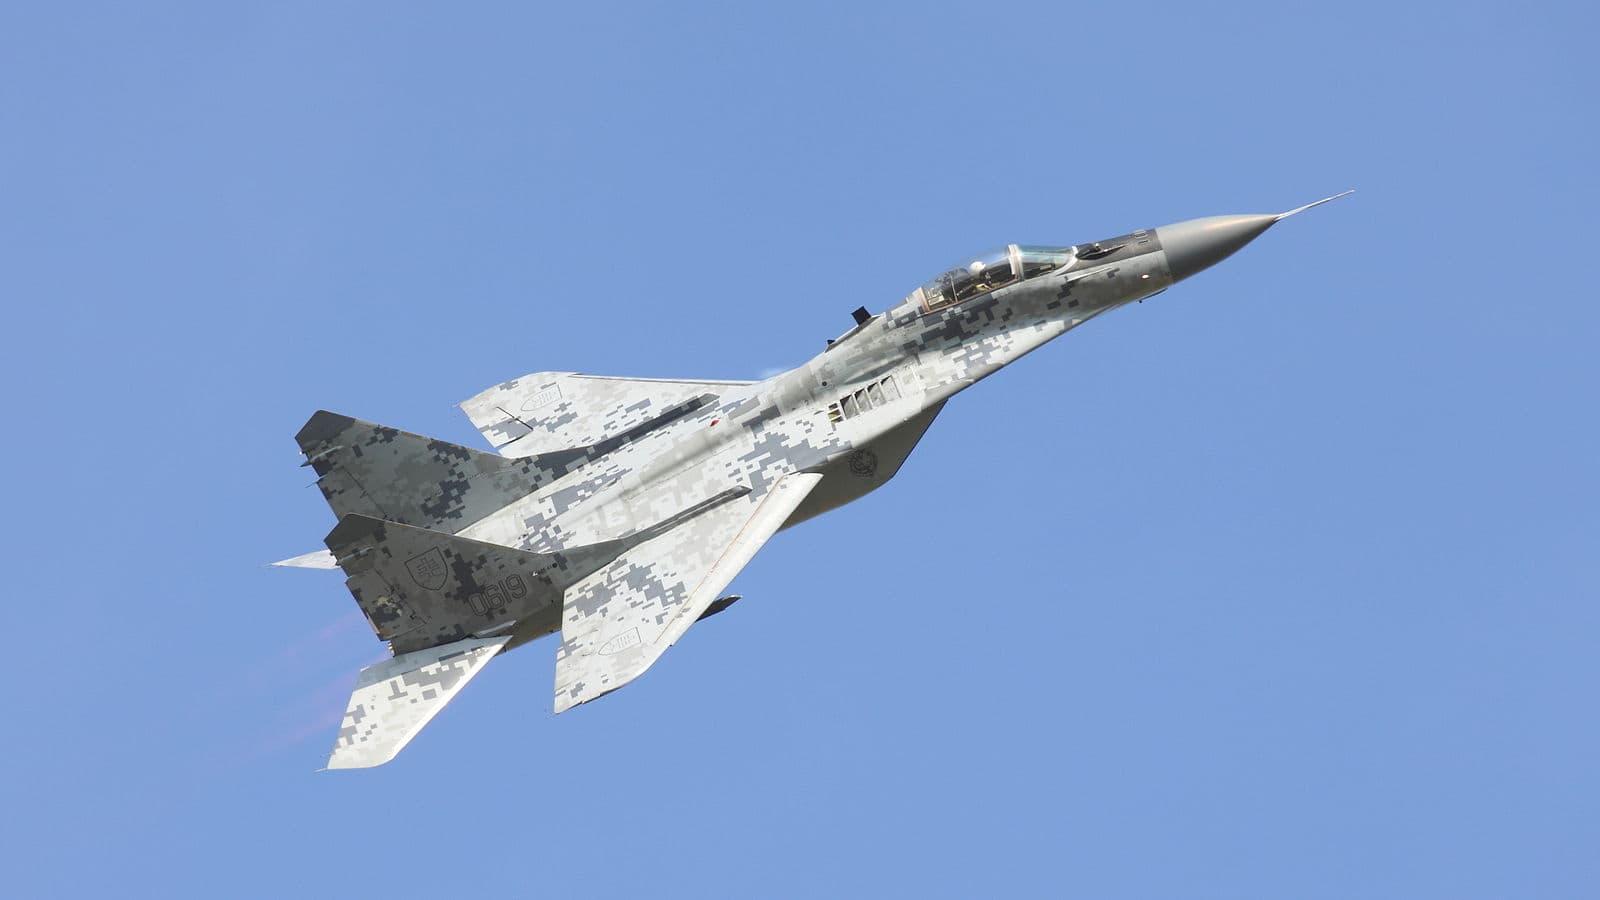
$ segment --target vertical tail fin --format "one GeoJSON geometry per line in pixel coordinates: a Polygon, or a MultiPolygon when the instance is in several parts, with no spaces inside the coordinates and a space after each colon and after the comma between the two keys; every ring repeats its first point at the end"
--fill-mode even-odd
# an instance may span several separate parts
{"type": "Polygon", "coordinates": [[[326,411],[317,411],[296,434],[296,442],[319,477],[318,486],[337,516],[356,514],[454,533],[565,474],[537,458],[515,460],[326,411]]]}
{"type": "Polygon", "coordinates": [[[507,629],[538,615],[548,615],[556,628],[565,586],[603,567],[626,548],[622,541],[607,542],[551,553],[536,553],[359,515],[346,515],[324,540],[347,578],[346,583],[378,636],[399,654],[507,629]]]}

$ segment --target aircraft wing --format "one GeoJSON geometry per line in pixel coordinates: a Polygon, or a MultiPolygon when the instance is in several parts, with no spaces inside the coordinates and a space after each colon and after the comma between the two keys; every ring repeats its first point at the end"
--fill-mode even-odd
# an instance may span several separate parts
{"type": "Polygon", "coordinates": [[[732,386],[749,383],[733,381],[650,379],[599,376],[564,372],[532,373],[487,389],[459,405],[479,431],[503,456],[515,458],[557,452],[623,438],[635,429],[698,409],[732,386]]]}
{"type": "Polygon", "coordinates": [[[822,478],[818,473],[787,474],[763,494],[749,494],[700,514],[682,525],[627,552],[604,569],[569,590],[564,601],[562,639],[557,656],[554,711],[559,713],[619,688],[643,673],[704,613],[758,550],[783,524],[822,478]]]}

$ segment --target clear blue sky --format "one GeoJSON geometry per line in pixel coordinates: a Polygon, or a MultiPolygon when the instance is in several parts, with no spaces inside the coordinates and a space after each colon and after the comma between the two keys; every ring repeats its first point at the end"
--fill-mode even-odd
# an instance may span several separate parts
{"type": "Polygon", "coordinates": [[[566,896],[1592,897],[1600,880],[1600,435],[1597,411],[1595,14],[1587,3],[832,6],[195,4],[10,4],[0,15],[0,276],[5,313],[8,624],[0,860],[7,895],[566,896]],[[1349,187],[1357,195],[1284,224],[1217,270],[1074,333],[955,400],[887,490],[777,538],[736,583],[746,602],[695,629],[636,685],[558,719],[550,715],[554,648],[548,640],[499,660],[390,767],[317,775],[356,670],[382,653],[336,575],[265,570],[261,563],[315,548],[332,524],[290,437],[319,406],[481,447],[453,402],[529,370],[744,379],[803,361],[860,305],[880,310],[962,254],[1006,241],[1067,244],[1200,215],[1280,210],[1349,187]]]}

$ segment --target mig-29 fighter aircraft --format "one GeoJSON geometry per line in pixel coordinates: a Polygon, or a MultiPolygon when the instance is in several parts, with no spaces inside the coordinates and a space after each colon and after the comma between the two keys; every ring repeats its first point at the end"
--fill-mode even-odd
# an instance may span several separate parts
{"type": "Polygon", "coordinates": [[[562,372],[535,373],[489,388],[460,406],[498,453],[490,453],[324,411],[316,412],[295,437],[339,522],[325,538],[326,548],[279,564],[343,570],[358,606],[394,656],[361,672],[327,767],[366,768],[387,762],[495,656],[558,630],[553,708],[558,713],[620,688],[644,672],[695,623],[737,600],[722,591],[774,533],[861,497],[890,479],[952,396],[1043,344],[1116,307],[1151,296],[1231,255],[1277,222],[1334,197],[1289,212],[1202,218],[1067,247],[1008,246],[931,279],[885,313],[854,312],[855,324],[808,363],[757,382],[618,378],[562,372]]]}

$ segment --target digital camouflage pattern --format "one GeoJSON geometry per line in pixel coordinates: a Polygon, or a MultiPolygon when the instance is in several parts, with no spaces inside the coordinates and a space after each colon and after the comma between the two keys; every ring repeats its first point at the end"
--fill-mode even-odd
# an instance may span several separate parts
{"type": "Polygon", "coordinates": [[[367,768],[387,762],[505,646],[507,637],[462,641],[398,656],[362,670],[348,707],[326,768],[367,768]]]}
{"type": "MultiPolygon", "coordinates": [[[[1089,319],[1151,295],[1229,255],[1293,211],[1280,215],[1212,217],[1058,249],[1010,246],[942,274],[878,316],[857,309],[855,326],[802,366],[758,382],[610,378],[562,372],[535,373],[495,386],[461,404],[498,456],[327,412],[316,412],[296,437],[339,521],[324,543],[374,630],[399,655],[364,671],[329,767],[375,765],[390,759],[490,656],[559,630],[554,707],[558,713],[621,687],[647,669],[695,621],[732,603],[717,597],[775,532],[860,497],[891,478],[951,396],[1089,319]]],[[[312,567],[328,565],[326,555],[312,553],[284,563],[312,567]]]]}

